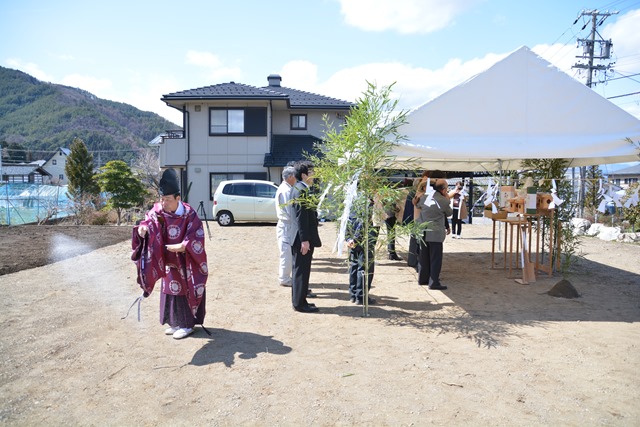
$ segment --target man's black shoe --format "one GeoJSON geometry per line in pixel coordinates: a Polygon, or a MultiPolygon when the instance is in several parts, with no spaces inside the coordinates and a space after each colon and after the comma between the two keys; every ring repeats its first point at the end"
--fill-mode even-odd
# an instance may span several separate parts
{"type": "Polygon", "coordinates": [[[305,313],[312,313],[317,312],[320,310],[315,306],[308,305],[307,307],[295,308],[294,306],[294,310],[298,312],[305,313]]]}
{"type": "Polygon", "coordinates": [[[313,293],[310,289],[307,293],[307,298],[316,298],[317,296],[317,294],[313,293]]]}
{"type": "Polygon", "coordinates": [[[356,302],[356,298],[355,296],[351,296],[349,301],[352,303],[355,303],[356,302]]]}
{"type": "MultiPolygon", "coordinates": [[[[370,297],[368,300],[368,305],[372,305],[376,304],[376,300],[375,299],[370,297]]],[[[363,305],[363,300],[358,300],[356,304],[359,305],[363,305]]]]}
{"type": "Polygon", "coordinates": [[[448,289],[447,286],[441,285],[437,285],[433,286],[429,286],[429,289],[432,290],[444,290],[448,289]]]}
{"type": "Polygon", "coordinates": [[[388,257],[389,260],[401,261],[402,259],[402,258],[398,256],[398,255],[394,253],[395,254],[389,254],[388,257]]]}

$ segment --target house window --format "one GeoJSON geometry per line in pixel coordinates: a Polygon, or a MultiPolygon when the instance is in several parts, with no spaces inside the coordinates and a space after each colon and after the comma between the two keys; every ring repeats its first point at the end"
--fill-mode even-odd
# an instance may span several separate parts
{"type": "Polygon", "coordinates": [[[52,165],[57,165],[57,160],[55,159],[52,160],[52,165]]]}
{"type": "Polygon", "coordinates": [[[213,196],[220,183],[223,181],[232,180],[253,179],[260,180],[267,180],[267,176],[266,172],[241,172],[237,173],[210,173],[210,200],[213,200],[213,196]]]}
{"type": "Polygon", "coordinates": [[[59,180],[62,181],[64,180],[64,174],[59,174],[59,180]]]}
{"type": "Polygon", "coordinates": [[[307,128],[307,115],[305,114],[292,114],[291,117],[291,130],[306,130],[307,128]]]}
{"type": "Polygon", "coordinates": [[[267,136],[267,108],[255,108],[236,108],[232,109],[220,108],[210,108],[210,135],[234,135],[257,136],[267,136]]]}

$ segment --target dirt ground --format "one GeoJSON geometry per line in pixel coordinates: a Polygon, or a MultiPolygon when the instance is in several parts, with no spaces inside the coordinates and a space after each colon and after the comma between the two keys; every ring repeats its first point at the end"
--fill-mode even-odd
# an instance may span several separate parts
{"type": "MultiPolygon", "coordinates": [[[[140,322],[135,307],[127,319],[121,319],[140,291],[135,281],[135,266],[130,260],[130,227],[77,227],[65,226],[0,228],[0,287],[4,294],[0,316],[0,424],[13,426],[86,425],[330,426],[509,425],[640,426],[640,245],[583,238],[583,256],[569,278],[582,297],[575,299],[554,298],[545,293],[562,277],[539,274],[535,284],[519,285],[502,269],[491,269],[491,226],[480,219],[464,227],[462,240],[446,240],[442,282],[450,287],[445,291],[431,291],[417,284],[415,271],[402,262],[378,259],[372,293],[378,301],[364,318],[362,308],[348,302],[345,258],[332,251],[336,235],[334,222],[321,225],[324,246],[315,253],[311,281],[319,314],[296,313],[291,309],[290,290],[277,285],[277,256],[274,225],[242,224],[224,229],[210,221],[211,240],[207,239],[210,275],[208,284],[206,328],[181,341],[165,336],[157,318],[159,295],[157,290],[141,305],[140,322]]],[[[400,255],[406,258],[406,241],[400,240],[400,255]]]]}
{"type": "Polygon", "coordinates": [[[100,226],[46,225],[40,226],[27,225],[23,226],[0,227],[0,275],[12,273],[23,270],[42,266],[75,256],[83,254],[102,247],[116,244],[131,238],[132,231],[131,226],[100,226]]]}

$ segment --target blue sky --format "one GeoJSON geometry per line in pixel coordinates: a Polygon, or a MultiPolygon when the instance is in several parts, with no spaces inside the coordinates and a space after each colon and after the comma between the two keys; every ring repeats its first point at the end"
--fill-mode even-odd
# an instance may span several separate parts
{"type": "MultiPolygon", "coordinates": [[[[142,110],[157,112],[175,123],[182,123],[179,114],[160,101],[162,94],[231,81],[258,86],[267,86],[267,76],[273,72],[281,75],[285,86],[353,101],[363,92],[367,80],[382,86],[395,82],[394,91],[402,109],[414,108],[487,68],[509,53],[524,45],[584,83],[587,78],[571,68],[579,59],[576,38],[588,38],[590,25],[581,31],[585,19],[573,23],[583,9],[620,12],[605,20],[598,30],[605,39],[612,38],[613,44],[614,79],[593,89],[606,97],[640,91],[640,66],[640,1],[629,0],[584,2],[580,0],[449,0],[445,1],[427,0],[193,0],[185,2],[132,0],[128,1],[22,0],[0,2],[0,65],[25,72],[41,80],[82,88],[101,98],[128,103],[142,110]]],[[[640,119],[640,94],[610,100],[640,119]]]]}

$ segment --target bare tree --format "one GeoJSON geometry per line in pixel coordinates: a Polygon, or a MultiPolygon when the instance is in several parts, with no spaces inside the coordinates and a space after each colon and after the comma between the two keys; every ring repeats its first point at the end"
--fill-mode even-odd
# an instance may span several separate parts
{"type": "Polygon", "coordinates": [[[158,194],[159,188],[159,183],[161,178],[161,174],[159,162],[159,154],[157,148],[148,148],[140,151],[133,163],[132,169],[144,186],[154,194],[158,194]]]}

